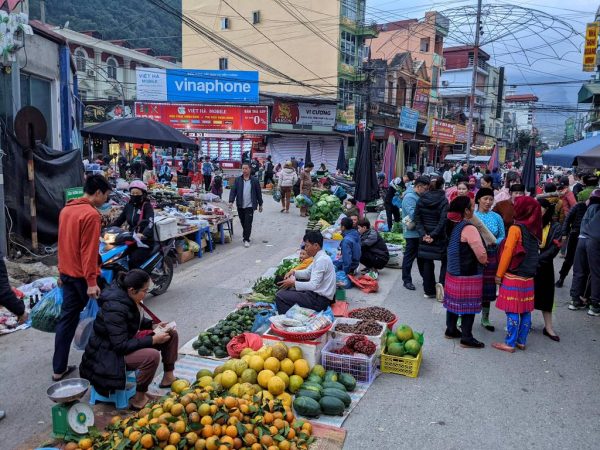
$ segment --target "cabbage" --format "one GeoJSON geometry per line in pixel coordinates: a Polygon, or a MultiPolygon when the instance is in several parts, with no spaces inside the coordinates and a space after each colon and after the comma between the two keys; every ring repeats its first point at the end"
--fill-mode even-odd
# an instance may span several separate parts
{"type": "Polygon", "coordinates": [[[321,200],[317,203],[317,207],[320,209],[326,208],[328,205],[326,201],[322,200],[321,200]]]}

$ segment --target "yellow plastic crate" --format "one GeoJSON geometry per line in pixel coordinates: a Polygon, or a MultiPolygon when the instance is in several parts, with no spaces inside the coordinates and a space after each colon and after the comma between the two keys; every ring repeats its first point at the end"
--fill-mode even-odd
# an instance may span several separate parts
{"type": "Polygon", "coordinates": [[[388,373],[392,373],[414,378],[418,377],[418,375],[422,360],[422,348],[421,350],[416,358],[409,358],[389,355],[385,353],[386,348],[381,354],[381,359],[380,366],[381,372],[388,373]]]}

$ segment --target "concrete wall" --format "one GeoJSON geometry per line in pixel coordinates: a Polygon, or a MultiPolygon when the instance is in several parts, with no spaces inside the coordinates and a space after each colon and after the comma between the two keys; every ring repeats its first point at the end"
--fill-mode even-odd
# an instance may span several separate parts
{"type": "MultiPolygon", "coordinates": [[[[313,88],[302,87],[260,69],[261,91],[300,95],[320,95],[335,98],[337,94],[337,85],[340,27],[340,0],[295,0],[292,7],[324,35],[325,40],[308,29],[276,3],[271,0],[232,0],[227,2],[251,23],[246,21],[220,0],[182,0],[183,12],[216,34],[248,52],[256,58],[263,61],[292,78],[313,86],[313,88]],[[251,24],[253,11],[260,11],[261,21],[254,26],[268,37],[262,36],[251,24]],[[225,17],[229,18],[230,29],[221,30],[221,20],[225,17]],[[278,44],[283,50],[278,49],[269,39],[278,44]]],[[[228,70],[257,70],[257,67],[229,53],[184,25],[182,31],[182,53],[183,67],[191,69],[219,69],[219,58],[228,58],[228,70]]]]}

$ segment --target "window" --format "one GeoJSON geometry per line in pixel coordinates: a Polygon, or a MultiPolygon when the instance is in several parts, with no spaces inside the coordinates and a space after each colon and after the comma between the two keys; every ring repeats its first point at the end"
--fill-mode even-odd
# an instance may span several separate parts
{"type": "Polygon", "coordinates": [[[222,30],[229,29],[230,27],[230,25],[229,18],[221,18],[221,28],[222,30]]]}
{"type": "Polygon", "coordinates": [[[108,78],[115,80],[117,79],[117,69],[118,65],[117,61],[113,58],[109,58],[107,61],[107,74],[108,78]]]}
{"type": "Polygon", "coordinates": [[[228,58],[219,58],[219,70],[228,70],[228,58]]]}
{"type": "Polygon", "coordinates": [[[79,97],[82,102],[88,101],[87,100],[88,94],[86,90],[80,90],[79,93],[79,97]]]}
{"type": "Polygon", "coordinates": [[[83,50],[79,49],[75,51],[75,53],[76,67],[78,72],[85,72],[86,70],[86,54],[83,50]]]}
{"type": "Polygon", "coordinates": [[[31,75],[21,72],[20,80],[21,86],[21,102],[22,106],[33,106],[40,110],[46,121],[47,127],[47,133],[46,138],[43,142],[47,145],[52,146],[53,142],[52,129],[53,131],[52,110],[52,100],[51,89],[52,83],[47,80],[35,77],[31,75]]]}
{"type": "Polygon", "coordinates": [[[391,105],[395,104],[394,103],[394,82],[390,80],[388,80],[388,85],[387,90],[388,88],[387,97],[387,103],[391,105]]]}
{"type": "Polygon", "coordinates": [[[341,36],[340,44],[341,54],[341,62],[348,65],[354,66],[356,63],[356,36],[346,31],[342,31],[341,36]]]}
{"type": "Polygon", "coordinates": [[[428,37],[426,38],[421,38],[420,41],[420,51],[423,52],[429,52],[430,42],[430,38],[428,37]]]}
{"type": "Polygon", "coordinates": [[[357,0],[342,0],[341,5],[341,13],[342,17],[344,17],[353,21],[357,21],[358,17],[357,4],[357,0]]]}
{"type": "Polygon", "coordinates": [[[253,11],[252,16],[252,23],[255,24],[259,24],[260,22],[261,17],[260,16],[260,11],[253,11]]]}

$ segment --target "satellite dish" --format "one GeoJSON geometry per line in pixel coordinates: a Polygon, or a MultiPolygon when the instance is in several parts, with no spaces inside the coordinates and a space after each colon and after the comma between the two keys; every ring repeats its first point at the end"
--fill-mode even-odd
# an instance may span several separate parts
{"type": "Polygon", "coordinates": [[[19,110],[15,118],[14,125],[15,134],[20,145],[26,148],[30,148],[32,141],[45,141],[47,134],[47,126],[46,121],[42,113],[36,108],[32,106],[26,106],[19,110]]]}

